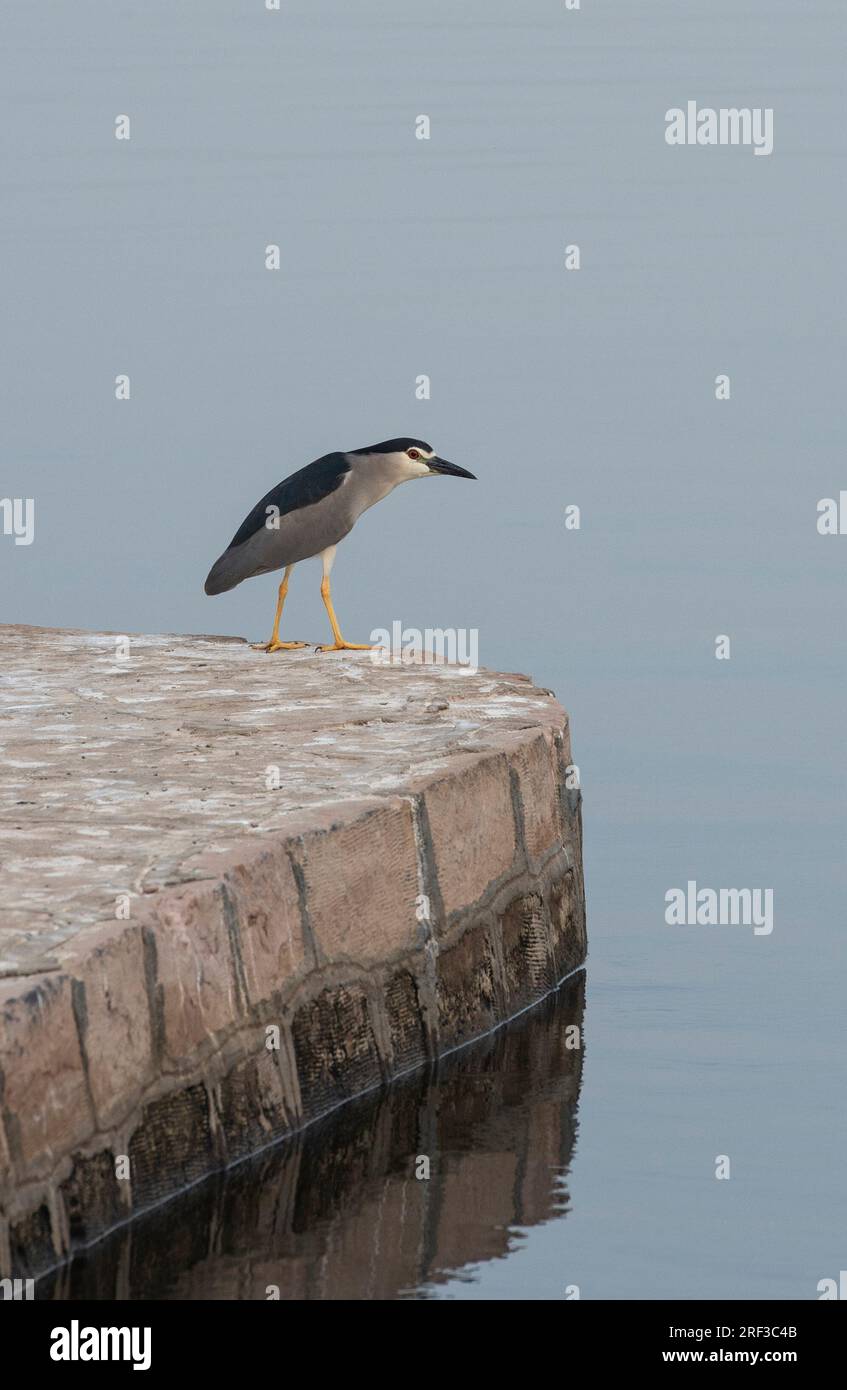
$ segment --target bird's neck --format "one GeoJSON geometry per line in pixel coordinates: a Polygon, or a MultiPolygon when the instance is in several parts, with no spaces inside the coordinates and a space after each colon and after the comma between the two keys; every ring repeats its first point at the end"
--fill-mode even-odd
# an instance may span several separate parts
{"type": "Polygon", "coordinates": [[[362,463],[362,475],[368,496],[368,505],[372,505],[386,496],[399,484],[417,475],[394,456],[378,455],[369,455],[362,463]]]}

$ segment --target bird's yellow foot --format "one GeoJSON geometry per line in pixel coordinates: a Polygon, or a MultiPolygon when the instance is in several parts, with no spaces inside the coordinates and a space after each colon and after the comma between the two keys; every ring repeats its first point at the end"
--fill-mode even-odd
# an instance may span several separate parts
{"type": "Polygon", "coordinates": [[[266,643],[251,644],[253,650],[261,650],[269,653],[282,650],[291,650],[305,648],[308,644],[299,641],[289,642],[284,642],[277,640],[272,640],[266,643]]]}
{"type": "Polygon", "coordinates": [[[343,641],[328,645],[321,645],[316,648],[316,652],[330,652],[346,650],[375,650],[374,646],[370,644],[354,644],[343,641]]]}

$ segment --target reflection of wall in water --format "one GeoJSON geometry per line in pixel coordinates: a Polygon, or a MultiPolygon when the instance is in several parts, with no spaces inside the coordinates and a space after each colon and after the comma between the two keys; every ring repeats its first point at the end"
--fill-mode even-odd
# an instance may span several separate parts
{"type": "Polygon", "coordinates": [[[115,1298],[265,1299],[267,1285],[278,1285],[281,1298],[390,1298],[471,1264],[505,1255],[514,1237],[511,1228],[540,1223],[564,1212],[569,1202],[562,1178],[572,1158],[583,1051],[567,1046],[566,1027],[583,1022],[584,977],[580,974],[512,1025],[444,1059],[433,1069],[352,1103],[332,1117],[139,1220],[39,1284],[39,1297],[115,1298]],[[432,1177],[427,1181],[414,1177],[414,1159],[420,1153],[430,1156],[432,1177]]]}

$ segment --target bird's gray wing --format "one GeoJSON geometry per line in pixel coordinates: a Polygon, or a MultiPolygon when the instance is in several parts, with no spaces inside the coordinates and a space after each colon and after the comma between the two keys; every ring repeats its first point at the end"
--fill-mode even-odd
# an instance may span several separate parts
{"type": "Polygon", "coordinates": [[[254,506],[233,537],[228,548],[238,546],[267,524],[270,507],[276,508],[280,517],[322,500],[338,488],[351,467],[346,455],[339,451],[321,457],[288,477],[271,490],[254,506]]]}
{"type": "Polygon", "coordinates": [[[344,453],[336,452],[319,458],[282,481],[259,501],[244,520],[227,548],[212,567],[205,583],[205,592],[210,595],[225,592],[252,575],[268,572],[332,544],[348,529],[348,525],[324,538],[311,536],[315,526],[301,526],[292,519],[296,513],[330,497],[341,485],[352,468],[344,453]],[[292,535],[300,544],[292,548],[292,535]]]}

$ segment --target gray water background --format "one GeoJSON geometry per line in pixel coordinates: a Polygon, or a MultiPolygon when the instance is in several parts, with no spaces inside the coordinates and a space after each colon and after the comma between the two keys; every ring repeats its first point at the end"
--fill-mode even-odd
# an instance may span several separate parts
{"type": "MultiPolygon", "coordinates": [[[[367,515],[341,547],[333,576],[337,610],[351,640],[390,625],[477,628],[483,665],[530,672],[569,708],[583,787],[590,948],[585,1061],[566,1215],[513,1234],[510,1253],[439,1285],[438,1297],[558,1297],[575,1282],[585,1297],[815,1298],[817,1281],[847,1267],[844,992],[844,538],[816,534],[816,503],[847,486],[843,452],[844,47],[847,9],[839,0],[606,0],[569,13],[562,0],[286,1],[278,14],[253,1],[14,3],[3,10],[1,495],[36,499],[36,540],[25,548],[0,535],[0,620],[117,630],[268,634],[275,595],[273,576],[206,600],[202,578],[248,509],[273,483],[318,454],[405,433],[421,436],[480,478],[403,487],[367,515]],[[692,99],[705,106],[773,106],[775,150],[667,147],[663,113],[692,99]],[[693,879],[703,886],[773,888],[775,931],[665,925],[664,893],[693,879]],[[131,402],[114,401],[116,373],[131,374],[131,402]],[[582,270],[564,271],[565,244],[581,245],[582,270]],[[114,140],[114,116],[131,115],[132,141],[114,140]],[[731,374],[732,400],[715,401],[714,377],[731,374]],[[268,242],[281,245],[281,272],[263,269],[268,242]],[[731,635],[732,660],[715,661],[714,637],[731,635]],[[415,400],[415,377],[432,374],[432,400],[415,400]],[[731,1181],[714,1180],[715,1155],[731,1156],[731,1181]],[[432,118],[430,142],[413,138],[418,113],[432,118]],[[569,503],[582,508],[581,531],[563,527],[569,503]]],[[[315,561],[294,573],[288,635],[326,639],[315,561]]]]}

